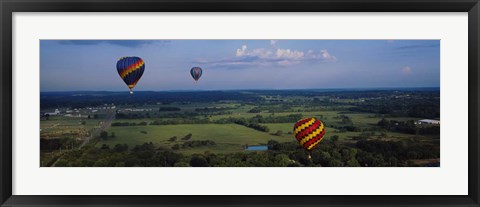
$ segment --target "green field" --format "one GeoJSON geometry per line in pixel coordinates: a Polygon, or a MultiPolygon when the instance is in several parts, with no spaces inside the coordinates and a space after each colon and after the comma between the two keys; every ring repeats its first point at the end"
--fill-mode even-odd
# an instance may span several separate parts
{"type": "MultiPolygon", "coordinates": [[[[439,161],[439,125],[417,125],[414,121],[427,118],[439,119],[437,92],[420,92],[374,91],[359,92],[351,91],[337,93],[308,91],[180,92],[158,93],[147,93],[143,96],[136,97],[133,103],[117,97],[114,109],[108,109],[106,104],[90,105],[91,98],[82,98],[84,107],[77,113],[66,114],[67,109],[72,109],[69,105],[60,106],[52,102],[49,106],[58,106],[61,113],[50,116],[40,116],[41,166],[176,166],[287,166],[312,166],[304,159],[306,155],[296,141],[293,131],[293,125],[300,119],[314,117],[320,119],[325,125],[326,133],[318,150],[322,149],[322,154],[316,153],[315,166],[393,166],[436,165],[439,161]],[[247,151],[244,147],[258,145],[268,144],[268,151],[247,151]],[[169,96],[166,100],[163,95],[169,96]]],[[[94,96],[92,100],[102,99],[109,106],[113,104],[110,98],[94,96]]],[[[70,101],[70,95],[61,98],[70,101]]],[[[53,111],[57,108],[48,108],[44,111],[53,111]]]]}
{"type": "Polygon", "coordinates": [[[280,142],[285,142],[292,141],[294,137],[280,136],[272,135],[268,133],[255,130],[241,125],[233,124],[184,124],[182,125],[170,125],[148,126],[137,126],[115,127],[110,127],[108,131],[110,135],[113,131],[116,136],[110,139],[98,141],[97,146],[105,144],[112,146],[119,144],[126,144],[132,147],[136,145],[140,145],[146,142],[151,142],[160,147],[169,147],[184,142],[181,138],[190,133],[194,136],[189,140],[211,140],[215,142],[217,146],[182,149],[178,151],[187,152],[202,152],[206,151],[219,152],[234,152],[243,151],[244,145],[253,145],[266,144],[270,140],[276,140],[280,142]],[[177,141],[173,142],[167,140],[174,136],[178,137],[177,141]]]}
{"type": "MultiPolygon", "coordinates": [[[[292,131],[294,123],[268,123],[263,125],[268,126],[270,132],[263,132],[240,125],[234,124],[190,124],[168,125],[130,126],[111,127],[107,130],[109,134],[114,133],[115,137],[100,141],[95,145],[99,147],[105,144],[112,147],[118,144],[126,144],[131,147],[142,144],[146,142],[151,142],[160,147],[170,148],[176,144],[181,144],[186,141],[180,139],[190,133],[194,134],[190,140],[211,140],[215,142],[215,146],[178,149],[178,151],[188,154],[209,151],[219,153],[226,153],[243,151],[245,145],[264,145],[270,140],[275,140],[281,142],[295,141],[292,131]],[[173,142],[167,140],[173,136],[177,136],[177,140],[173,142]],[[282,131],[282,135],[273,135],[278,131],[282,131]]],[[[376,125],[381,118],[372,116],[374,114],[364,113],[343,113],[343,115],[348,115],[356,126],[369,127],[376,125]]],[[[363,132],[340,132],[333,128],[327,127],[325,140],[337,134],[341,141],[346,142],[352,141],[352,137],[360,136],[363,132]]],[[[322,115],[328,122],[338,122],[339,111],[306,112],[304,116],[315,116],[322,115]]],[[[391,132],[384,132],[386,135],[385,139],[391,139],[395,140],[412,138],[413,135],[391,132]]],[[[271,115],[267,113],[261,113],[255,114],[243,112],[243,113],[231,115],[225,115],[213,116],[214,118],[243,117],[251,117],[262,114],[265,116],[271,115]]],[[[143,121],[149,123],[155,119],[135,119],[137,123],[143,121]]],[[[132,120],[126,119],[121,119],[114,122],[132,122],[132,120]]],[[[399,116],[398,120],[408,120],[413,118],[407,117],[403,118],[399,116]]],[[[275,114],[279,116],[289,115],[289,112],[275,114]]],[[[375,134],[379,137],[381,133],[379,132],[375,134]]]]}
{"type": "MultiPolygon", "coordinates": [[[[112,147],[118,144],[127,144],[130,148],[150,141],[159,147],[171,148],[174,144],[181,144],[187,140],[181,140],[185,135],[192,133],[192,140],[211,140],[215,142],[216,146],[203,146],[192,148],[183,148],[176,150],[187,154],[208,151],[223,153],[238,152],[243,151],[245,145],[260,145],[265,144],[270,140],[275,140],[281,142],[295,141],[292,131],[294,122],[290,123],[261,123],[269,128],[269,132],[264,132],[236,124],[188,124],[166,125],[128,126],[120,126],[110,127],[106,130],[110,136],[112,132],[116,135],[107,139],[100,139],[96,146],[99,147],[105,144],[112,147]],[[167,141],[174,136],[178,137],[176,141],[167,141]],[[279,131],[283,132],[279,135],[273,135],[279,131]]],[[[209,116],[209,120],[213,121],[225,118],[251,118],[259,115],[264,117],[275,116],[287,116],[293,114],[300,114],[304,117],[316,117],[327,123],[325,139],[328,139],[336,135],[343,142],[353,142],[352,138],[362,135],[361,131],[355,132],[351,131],[341,132],[334,128],[329,127],[329,123],[338,125],[341,121],[341,116],[348,116],[355,126],[363,128],[375,127],[382,118],[372,113],[364,113],[334,110],[329,109],[325,106],[323,110],[313,111],[301,111],[303,108],[295,108],[290,112],[283,112],[271,113],[264,111],[257,113],[247,113],[255,105],[246,105],[219,103],[214,105],[210,104],[169,104],[168,107],[178,107],[182,110],[178,112],[167,112],[150,111],[149,114],[156,115],[160,117],[173,113],[180,113],[193,112],[199,108],[211,107],[228,108],[229,114],[213,115],[209,116]]],[[[103,119],[90,119],[71,117],[53,117],[48,120],[41,120],[42,137],[61,137],[80,130],[91,131],[100,124],[103,119]],[[83,126],[82,121],[86,121],[83,126]]],[[[411,139],[414,135],[392,132],[378,131],[371,138],[379,137],[383,133],[382,138],[392,140],[411,139]]],[[[153,118],[123,119],[114,119],[114,123],[128,122],[135,123],[145,122],[149,124],[156,120],[173,120],[177,118],[153,118]]],[[[395,120],[405,121],[416,119],[412,117],[394,117],[395,120]]],[[[147,106],[143,108],[152,108],[157,106],[147,106]]],[[[430,138],[415,136],[419,138],[430,138]]]]}

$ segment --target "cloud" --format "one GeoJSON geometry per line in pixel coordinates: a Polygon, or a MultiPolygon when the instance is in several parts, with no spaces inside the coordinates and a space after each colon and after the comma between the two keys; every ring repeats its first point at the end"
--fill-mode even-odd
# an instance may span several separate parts
{"type": "Polygon", "coordinates": [[[236,56],[241,56],[245,55],[247,47],[246,45],[241,45],[243,46],[239,49],[237,49],[236,54],[236,56]]]}
{"type": "Polygon", "coordinates": [[[270,45],[272,46],[276,46],[276,43],[279,41],[277,40],[270,40],[270,45]]]}
{"type": "Polygon", "coordinates": [[[261,48],[249,49],[247,45],[242,45],[240,48],[236,49],[235,56],[216,60],[198,59],[194,60],[194,63],[205,64],[216,67],[234,67],[267,66],[274,65],[283,66],[296,65],[306,61],[327,62],[336,62],[337,58],[329,53],[327,50],[321,50],[319,53],[312,50],[304,51],[290,49],[274,48],[261,48]]]}
{"type": "Polygon", "coordinates": [[[409,75],[412,71],[411,67],[407,66],[406,66],[402,68],[402,73],[405,75],[409,75]]]}
{"type": "Polygon", "coordinates": [[[321,50],[321,54],[323,59],[328,62],[336,62],[337,60],[337,59],[334,55],[333,57],[330,53],[329,54],[327,50],[321,50]]]}
{"type": "Polygon", "coordinates": [[[293,60],[298,60],[303,58],[305,54],[303,53],[305,52],[295,50],[285,49],[277,49],[275,53],[276,57],[280,59],[293,60]]]}
{"type": "Polygon", "coordinates": [[[170,41],[166,40],[59,40],[57,41],[61,44],[70,45],[89,45],[108,44],[115,45],[124,47],[135,48],[141,47],[145,45],[156,44],[163,46],[170,43],[170,41]]]}

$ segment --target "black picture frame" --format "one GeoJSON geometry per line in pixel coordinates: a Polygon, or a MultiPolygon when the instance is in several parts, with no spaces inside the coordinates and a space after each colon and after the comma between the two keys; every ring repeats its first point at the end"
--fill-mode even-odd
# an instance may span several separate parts
{"type": "Polygon", "coordinates": [[[1,43],[0,58],[1,70],[0,111],[1,117],[0,136],[0,202],[2,206],[253,206],[380,206],[480,206],[479,175],[479,124],[478,120],[479,82],[479,19],[480,7],[479,0],[336,0],[201,0],[83,0],[0,0],[1,31],[0,35],[1,43]],[[68,196],[38,196],[12,195],[12,63],[12,12],[468,12],[468,91],[469,95],[468,106],[468,151],[469,157],[468,182],[468,195],[462,196],[451,195],[433,196],[281,196],[164,196],[98,196],[90,195],[68,196]]]}

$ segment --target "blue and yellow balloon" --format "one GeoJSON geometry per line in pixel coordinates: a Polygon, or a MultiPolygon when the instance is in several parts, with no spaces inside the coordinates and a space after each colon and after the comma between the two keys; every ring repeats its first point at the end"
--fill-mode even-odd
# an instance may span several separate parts
{"type": "Polygon", "coordinates": [[[120,76],[122,79],[126,84],[130,90],[130,94],[133,94],[133,89],[142,76],[144,72],[145,67],[145,63],[141,58],[137,57],[121,57],[117,62],[117,71],[120,76]]]}

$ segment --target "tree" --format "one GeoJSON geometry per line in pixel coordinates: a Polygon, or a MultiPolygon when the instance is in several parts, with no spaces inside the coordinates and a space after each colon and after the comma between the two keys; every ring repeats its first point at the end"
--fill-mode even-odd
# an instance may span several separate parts
{"type": "Polygon", "coordinates": [[[332,167],[339,167],[343,166],[342,162],[340,160],[334,159],[330,161],[329,166],[332,167]]]}
{"type": "Polygon", "coordinates": [[[341,153],[337,152],[339,151],[334,150],[334,152],[333,150],[331,154],[334,159],[339,159],[340,160],[342,156],[341,153]]]}
{"type": "Polygon", "coordinates": [[[377,124],[377,125],[382,127],[387,128],[389,127],[389,121],[384,118],[382,118],[377,124]]]}
{"type": "Polygon", "coordinates": [[[408,153],[407,151],[407,155],[408,159],[417,159],[417,153],[413,151],[409,151],[408,153]]]}
{"type": "Polygon", "coordinates": [[[254,107],[256,108],[253,108],[246,112],[249,113],[260,113],[262,110],[258,107],[254,107]]]}
{"type": "Polygon", "coordinates": [[[323,166],[329,166],[330,160],[332,159],[330,154],[328,152],[324,151],[314,151],[312,154],[312,159],[314,163],[319,164],[323,166]]]}
{"type": "Polygon", "coordinates": [[[116,144],[113,149],[113,151],[119,153],[124,152],[128,150],[128,145],[126,144],[121,145],[123,144],[116,144]]]}
{"type": "Polygon", "coordinates": [[[333,144],[336,145],[339,139],[339,136],[337,135],[333,135],[330,139],[333,144]]]}
{"type": "Polygon", "coordinates": [[[173,142],[177,140],[177,138],[178,137],[174,136],[168,139],[170,140],[167,141],[173,142]]]}
{"type": "Polygon", "coordinates": [[[58,160],[55,166],[58,167],[67,167],[71,166],[67,161],[63,160],[59,160],[59,162],[58,160]]]}
{"type": "Polygon", "coordinates": [[[410,167],[415,167],[418,165],[414,165],[416,164],[411,160],[408,160],[407,162],[407,166],[410,167]]]}
{"type": "Polygon", "coordinates": [[[209,167],[209,165],[207,161],[204,157],[198,156],[193,156],[190,161],[190,165],[193,167],[209,167]]]}
{"type": "Polygon", "coordinates": [[[353,125],[353,123],[351,119],[347,116],[344,116],[342,119],[342,124],[347,125],[353,125]]]}
{"type": "Polygon", "coordinates": [[[110,149],[109,146],[110,145],[103,144],[100,149],[105,150],[110,149]]]}
{"type": "Polygon", "coordinates": [[[398,162],[398,159],[394,157],[390,157],[388,160],[389,164],[389,166],[397,166],[398,162]]]}
{"type": "Polygon", "coordinates": [[[126,163],[124,162],[117,162],[115,165],[115,167],[125,167],[126,165],[126,163]]]}
{"type": "Polygon", "coordinates": [[[350,160],[352,157],[349,149],[347,148],[345,148],[340,151],[342,156],[342,160],[345,161],[350,160]]]}
{"type": "Polygon", "coordinates": [[[346,166],[351,167],[360,167],[360,163],[354,158],[350,159],[348,162],[347,160],[346,166]]]}
{"type": "Polygon", "coordinates": [[[275,134],[277,136],[282,136],[283,135],[283,131],[282,130],[278,130],[275,134]]]}
{"type": "Polygon", "coordinates": [[[178,144],[176,144],[172,146],[172,149],[175,150],[179,150],[180,149],[180,145],[178,144]]]}
{"type": "Polygon", "coordinates": [[[192,135],[192,133],[187,134],[184,138],[181,139],[183,140],[187,140],[191,139],[192,135]]]}
{"type": "Polygon", "coordinates": [[[302,150],[298,150],[294,152],[295,153],[291,155],[293,156],[292,158],[297,161],[304,165],[306,165],[310,163],[309,158],[308,160],[307,155],[303,149],[302,150]]]}
{"type": "Polygon", "coordinates": [[[100,134],[100,137],[103,139],[107,139],[108,137],[108,132],[104,131],[103,130],[100,134]]]}
{"type": "Polygon", "coordinates": [[[178,162],[174,164],[174,167],[190,167],[190,165],[188,163],[184,162],[178,162]]]}
{"type": "Polygon", "coordinates": [[[296,162],[292,162],[286,167],[302,167],[302,165],[300,163],[296,162]]]}
{"type": "Polygon", "coordinates": [[[278,150],[278,148],[279,142],[275,140],[269,140],[267,143],[268,149],[273,150],[278,150]]]}
{"type": "Polygon", "coordinates": [[[275,156],[275,166],[282,167],[284,167],[288,166],[291,162],[291,161],[287,155],[283,154],[279,154],[275,156]]]}
{"type": "Polygon", "coordinates": [[[101,160],[97,160],[94,164],[93,166],[96,167],[104,167],[108,166],[108,161],[105,159],[99,159],[101,160]]]}
{"type": "Polygon", "coordinates": [[[355,159],[357,152],[357,150],[353,148],[345,148],[341,150],[342,157],[342,161],[347,161],[353,159],[355,159]]]}

